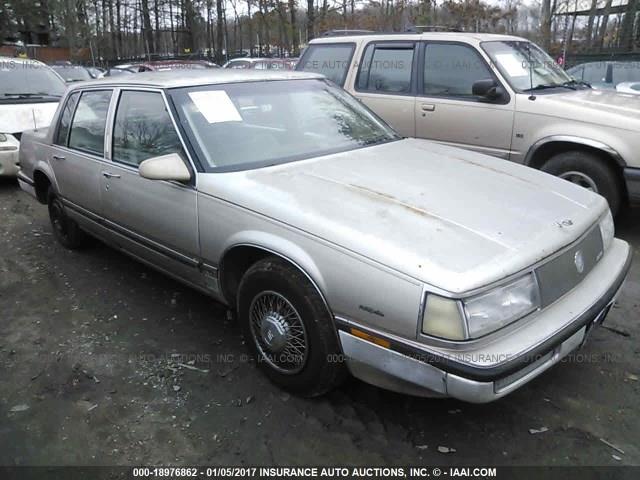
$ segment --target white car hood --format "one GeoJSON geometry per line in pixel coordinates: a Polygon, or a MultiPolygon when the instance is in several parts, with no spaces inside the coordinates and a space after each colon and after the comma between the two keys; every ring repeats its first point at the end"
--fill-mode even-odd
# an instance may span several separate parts
{"type": "Polygon", "coordinates": [[[50,125],[55,112],[58,106],[58,102],[45,102],[41,103],[0,104],[0,133],[19,133],[28,130],[46,127],[50,125]]]}
{"type": "Polygon", "coordinates": [[[419,280],[453,293],[461,293],[480,287],[526,268],[575,240],[591,226],[607,209],[606,201],[600,196],[550,175],[506,161],[422,140],[408,139],[381,145],[299,162],[235,173],[201,175],[198,186],[200,190],[286,223],[419,280]]]}

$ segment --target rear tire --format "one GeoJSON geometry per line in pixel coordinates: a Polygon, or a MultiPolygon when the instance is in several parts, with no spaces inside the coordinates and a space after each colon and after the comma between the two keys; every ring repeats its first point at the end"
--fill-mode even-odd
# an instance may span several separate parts
{"type": "Polygon", "coordinates": [[[333,322],[323,300],[308,279],[295,267],[278,257],[270,256],[256,263],[247,270],[240,283],[237,304],[238,317],[249,349],[261,369],[273,383],[284,389],[303,396],[318,396],[334,388],[344,379],[347,370],[341,360],[341,352],[333,322]]]}
{"type": "Polygon", "coordinates": [[[87,245],[88,241],[88,237],[86,233],[82,231],[76,222],[67,216],[63,205],[60,199],[50,187],[47,195],[49,215],[54,235],[58,242],[66,248],[70,250],[74,250],[79,249],[87,245]]]}
{"type": "Polygon", "coordinates": [[[541,167],[543,171],[560,177],[596,192],[606,198],[613,215],[617,214],[621,208],[623,197],[623,189],[619,177],[613,168],[597,155],[588,152],[576,150],[560,153],[553,156],[541,167]]]}

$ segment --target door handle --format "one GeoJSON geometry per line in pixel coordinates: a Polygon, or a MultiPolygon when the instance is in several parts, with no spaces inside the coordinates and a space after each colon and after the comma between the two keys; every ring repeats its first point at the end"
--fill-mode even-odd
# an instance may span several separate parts
{"type": "Polygon", "coordinates": [[[55,160],[59,160],[57,161],[64,160],[65,160],[65,157],[64,156],[56,155],[52,155],[52,158],[55,160]]]}
{"type": "Polygon", "coordinates": [[[117,174],[113,174],[109,172],[103,171],[102,174],[104,177],[109,178],[117,178],[115,179],[121,178],[121,175],[117,174]]]}
{"type": "Polygon", "coordinates": [[[421,110],[424,111],[434,111],[436,107],[434,104],[421,104],[421,110]]]}

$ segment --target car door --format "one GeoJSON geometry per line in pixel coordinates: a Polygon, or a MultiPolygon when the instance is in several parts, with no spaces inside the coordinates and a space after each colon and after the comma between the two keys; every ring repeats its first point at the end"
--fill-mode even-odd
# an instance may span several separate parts
{"type": "Polygon", "coordinates": [[[510,154],[515,107],[515,98],[507,95],[496,101],[492,101],[472,95],[472,85],[478,81],[491,79],[501,84],[500,80],[494,75],[486,61],[472,45],[455,42],[428,42],[421,45],[418,77],[419,91],[415,106],[416,136],[508,159],[510,154]]]}
{"type": "Polygon", "coordinates": [[[100,173],[103,161],[107,115],[112,94],[112,89],[98,89],[72,92],[67,98],[57,124],[49,161],[54,173],[58,192],[69,212],[85,228],[93,231],[93,224],[88,220],[96,220],[101,214],[100,189],[100,173]]]}
{"type": "Polygon", "coordinates": [[[195,182],[185,183],[144,179],[139,174],[138,167],[145,159],[177,152],[193,172],[161,91],[145,89],[121,89],[116,92],[117,102],[110,119],[110,141],[108,155],[109,161],[100,172],[103,210],[105,224],[113,231],[115,240],[123,249],[169,274],[180,278],[199,286],[202,280],[198,269],[199,247],[195,182]]]}
{"type": "Polygon", "coordinates": [[[360,63],[354,89],[354,95],[361,101],[393,127],[401,136],[410,137],[415,136],[415,119],[414,114],[416,97],[415,90],[414,62],[417,42],[403,41],[375,41],[368,44],[364,50],[360,63]]]}

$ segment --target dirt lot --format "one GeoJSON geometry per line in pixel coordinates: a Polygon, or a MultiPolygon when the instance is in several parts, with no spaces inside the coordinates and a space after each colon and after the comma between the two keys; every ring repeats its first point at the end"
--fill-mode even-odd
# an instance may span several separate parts
{"type": "Polygon", "coordinates": [[[270,384],[247,358],[238,327],[226,319],[225,310],[213,301],[100,244],[80,253],[67,252],[53,240],[45,208],[20,191],[14,181],[0,183],[0,465],[250,464],[338,464],[639,465],[640,323],[640,211],[633,212],[618,224],[618,235],[633,243],[637,261],[605,328],[597,329],[580,355],[558,366],[510,396],[490,405],[470,405],[451,400],[428,400],[389,393],[353,380],[323,399],[307,400],[287,395],[270,384]],[[438,453],[439,445],[455,449],[455,453],[438,453]],[[532,435],[530,429],[549,429],[532,435]]]}

